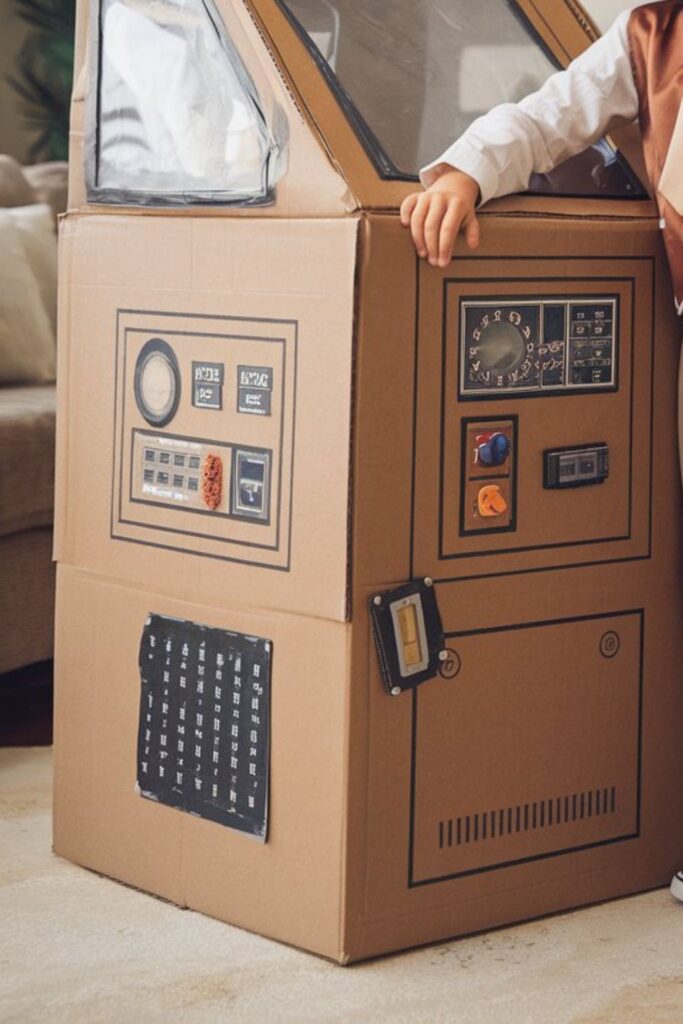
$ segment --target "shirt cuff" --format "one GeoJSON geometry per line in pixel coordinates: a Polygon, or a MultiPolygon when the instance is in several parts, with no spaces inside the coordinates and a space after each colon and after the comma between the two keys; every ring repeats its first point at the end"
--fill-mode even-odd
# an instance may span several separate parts
{"type": "Polygon", "coordinates": [[[434,161],[420,170],[420,181],[426,189],[432,184],[445,172],[450,169],[459,170],[467,174],[475,180],[479,186],[480,194],[479,207],[495,196],[498,188],[498,174],[494,164],[480,151],[472,144],[462,139],[455,142],[434,161]]]}

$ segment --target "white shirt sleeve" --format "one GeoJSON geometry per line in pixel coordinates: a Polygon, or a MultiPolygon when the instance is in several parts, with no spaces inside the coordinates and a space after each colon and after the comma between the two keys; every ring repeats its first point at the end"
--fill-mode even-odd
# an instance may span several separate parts
{"type": "Polygon", "coordinates": [[[480,186],[481,202],[525,189],[532,173],[546,173],[566,159],[586,149],[606,133],[623,124],[632,122],[638,114],[638,98],[631,67],[627,33],[629,11],[624,11],[615,21],[609,30],[564,70],[550,76],[540,89],[517,104],[502,104],[473,122],[466,132],[432,163],[421,169],[420,180],[426,188],[446,170],[457,168],[472,176],[480,186]]]}

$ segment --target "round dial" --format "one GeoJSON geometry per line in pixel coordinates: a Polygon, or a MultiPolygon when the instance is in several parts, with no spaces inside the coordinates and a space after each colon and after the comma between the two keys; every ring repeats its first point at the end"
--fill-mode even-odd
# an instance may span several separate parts
{"type": "Polygon", "coordinates": [[[470,387],[490,389],[532,386],[537,382],[540,368],[538,340],[530,318],[524,313],[524,308],[505,307],[493,308],[482,311],[478,322],[469,333],[467,341],[467,381],[470,387]]]}
{"type": "Polygon", "coordinates": [[[148,423],[160,427],[168,423],[174,417],[180,398],[180,374],[177,359],[171,347],[161,339],[155,338],[146,342],[138,356],[135,369],[135,397],[139,410],[148,423]]]}

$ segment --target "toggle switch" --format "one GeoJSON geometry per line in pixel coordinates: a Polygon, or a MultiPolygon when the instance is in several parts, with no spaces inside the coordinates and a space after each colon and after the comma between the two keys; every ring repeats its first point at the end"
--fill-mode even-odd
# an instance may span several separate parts
{"type": "Polygon", "coordinates": [[[480,516],[485,517],[494,517],[504,515],[508,509],[508,504],[501,492],[500,487],[496,484],[491,484],[481,487],[477,495],[477,509],[480,516]]]}
{"type": "Polygon", "coordinates": [[[460,479],[460,535],[514,531],[516,527],[516,486],[519,431],[517,415],[510,416],[465,418],[461,421],[461,457],[458,472],[460,479]]]}
{"type": "Polygon", "coordinates": [[[508,436],[501,432],[495,432],[487,438],[479,443],[477,449],[477,458],[480,463],[487,466],[498,466],[503,465],[509,456],[510,448],[510,440],[508,436]]]}
{"type": "Polygon", "coordinates": [[[410,581],[394,589],[374,594],[370,598],[370,611],[382,675],[388,694],[397,695],[416,686],[437,674],[444,647],[443,631],[432,579],[410,581]]]}
{"type": "Polygon", "coordinates": [[[269,499],[270,451],[259,449],[238,449],[235,453],[233,468],[232,503],[231,510],[232,514],[241,518],[264,521],[269,520],[269,499]]]}
{"type": "Polygon", "coordinates": [[[416,608],[414,604],[409,604],[396,611],[405,667],[410,668],[423,662],[423,656],[421,649],[416,608]]]}

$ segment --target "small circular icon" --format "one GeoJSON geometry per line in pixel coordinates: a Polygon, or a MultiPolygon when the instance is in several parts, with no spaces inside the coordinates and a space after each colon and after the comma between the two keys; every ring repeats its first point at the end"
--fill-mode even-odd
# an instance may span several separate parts
{"type": "Polygon", "coordinates": [[[599,646],[600,652],[603,657],[610,659],[614,657],[618,654],[620,647],[620,636],[614,631],[607,631],[602,635],[599,646]]]}
{"type": "Polygon", "coordinates": [[[448,656],[440,661],[438,670],[441,677],[447,679],[452,679],[456,677],[460,671],[461,667],[461,659],[457,652],[451,649],[447,649],[443,652],[448,656]]]}

